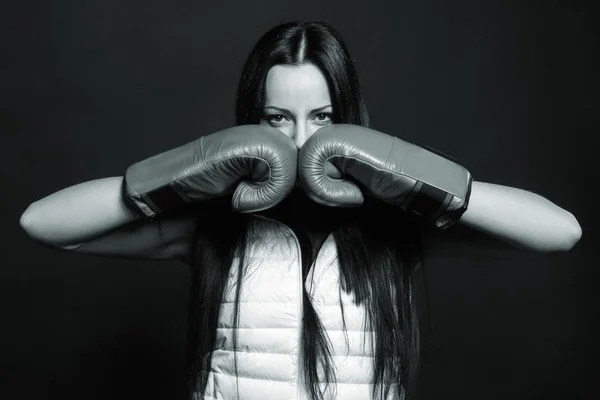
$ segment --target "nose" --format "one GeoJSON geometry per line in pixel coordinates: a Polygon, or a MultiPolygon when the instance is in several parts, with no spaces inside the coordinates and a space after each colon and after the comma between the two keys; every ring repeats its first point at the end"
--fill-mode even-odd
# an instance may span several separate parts
{"type": "Polygon", "coordinates": [[[310,135],[309,127],[305,123],[301,123],[299,124],[298,124],[294,127],[293,138],[296,145],[299,150],[309,137],[310,135]]]}

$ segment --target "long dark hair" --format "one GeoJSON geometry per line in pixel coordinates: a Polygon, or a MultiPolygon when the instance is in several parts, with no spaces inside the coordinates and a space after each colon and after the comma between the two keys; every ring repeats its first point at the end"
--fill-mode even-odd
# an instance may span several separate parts
{"type": "MultiPolygon", "coordinates": [[[[419,238],[411,217],[396,208],[368,200],[363,207],[356,209],[324,209],[307,201],[296,191],[289,199],[271,211],[271,217],[281,220],[295,232],[301,246],[303,279],[306,279],[322,241],[316,241],[308,233],[312,228],[328,230],[335,239],[340,265],[341,288],[354,296],[355,302],[367,310],[365,325],[374,332],[373,398],[382,400],[392,393],[392,399],[413,398],[419,361],[419,327],[413,291],[413,275],[421,261],[419,238]],[[312,213],[320,214],[318,219],[292,218],[299,206],[312,213]]],[[[327,79],[333,103],[334,122],[369,126],[369,118],[362,96],[355,67],[346,47],[337,31],[325,22],[279,24],[260,38],[245,63],[239,85],[236,108],[236,121],[238,125],[259,123],[261,119],[266,75],[273,65],[299,65],[310,63],[320,68],[327,79]]],[[[234,327],[238,322],[239,295],[244,275],[244,260],[250,231],[261,227],[251,222],[252,216],[227,212],[222,214],[210,213],[200,218],[192,245],[187,362],[189,377],[189,392],[205,392],[208,375],[199,371],[209,371],[215,344],[219,312],[229,272],[234,260],[239,260],[234,315],[234,327]]],[[[327,387],[322,392],[319,380],[326,384],[336,382],[330,345],[321,323],[305,289],[302,327],[304,380],[311,400],[324,400],[327,387]]],[[[234,328],[233,347],[237,348],[237,333],[234,328]]]]}

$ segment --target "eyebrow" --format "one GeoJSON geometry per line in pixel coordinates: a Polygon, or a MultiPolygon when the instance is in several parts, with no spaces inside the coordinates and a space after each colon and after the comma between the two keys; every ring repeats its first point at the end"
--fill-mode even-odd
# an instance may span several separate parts
{"type": "MultiPolygon", "coordinates": [[[[282,108],[274,106],[266,106],[265,109],[272,109],[285,113],[291,113],[289,110],[282,108]]],[[[327,105],[311,110],[311,113],[313,113],[321,111],[329,107],[333,107],[330,105],[327,105]]]]}

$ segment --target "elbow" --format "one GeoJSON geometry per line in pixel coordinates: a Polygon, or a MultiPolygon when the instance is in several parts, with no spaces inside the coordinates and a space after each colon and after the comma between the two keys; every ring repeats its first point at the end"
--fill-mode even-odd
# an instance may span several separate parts
{"type": "Polygon", "coordinates": [[[539,250],[546,252],[568,252],[578,243],[582,235],[582,229],[576,218],[570,213],[565,211],[565,218],[561,222],[556,229],[554,237],[555,238],[551,243],[547,243],[544,247],[546,248],[539,250]]]}
{"type": "Polygon", "coordinates": [[[20,218],[20,225],[23,230],[33,239],[35,238],[35,222],[34,203],[32,203],[23,213],[20,218]]]}
{"type": "Polygon", "coordinates": [[[582,234],[582,230],[576,218],[570,213],[565,211],[562,218],[553,220],[552,224],[540,224],[534,235],[528,235],[528,239],[520,240],[512,244],[525,250],[544,253],[567,252],[571,250],[580,241],[582,234]]]}
{"type": "Polygon", "coordinates": [[[47,240],[47,236],[41,228],[39,220],[40,220],[39,216],[36,214],[35,203],[32,203],[23,213],[20,218],[20,225],[30,239],[37,243],[45,245],[50,245],[49,241],[47,240]]]}
{"type": "Polygon", "coordinates": [[[582,229],[579,223],[573,214],[568,213],[564,231],[565,233],[564,243],[564,247],[563,251],[569,251],[578,243],[581,238],[582,234],[582,229]]]}
{"type": "Polygon", "coordinates": [[[23,229],[30,239],[39,244],[52,249],[59,250],[71,250],[70,246],[65,246],[59,245],[53,242],[51,233],[44,229],[44,225],[41,221],[42,219],[36,209],[35,203],[32,203],[22,214],[19,222],[22,229],[23,229]]]}

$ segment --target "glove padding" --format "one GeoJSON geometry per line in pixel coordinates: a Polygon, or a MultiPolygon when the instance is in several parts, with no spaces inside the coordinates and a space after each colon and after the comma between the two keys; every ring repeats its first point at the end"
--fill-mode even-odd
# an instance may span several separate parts
{"type": "Polygon", "coordinates": [[[432,219],[438,228],[446,229],[457,221],[467,208],[471,189],[472,177],[468,170],[455,162],[415,145],[386,134],[356,125],[338,124],[321,128],[304,143],[299,155],[299,180],[308,197],[320,204],[333,207],[356,207],[363,203],[363,190],[370,195],[387,203],[400,206],[404,209],[432,219]]]}
{"type": "Polygon", "coordinates": [[[261,211],[277,205],[294,189],[297,172],[297,159],[298,151],[293,141],[279,130],[259,125],[244,125],[234,127],[202,137],[184,145],[154,156],[130,166],[125,175],[123,187],[124,196],[132,208],[145,219],[152,220],[159,214],[180,209],[189,204],[233,193],[232,206],[234,211],[245,213],[261,211]]]}

